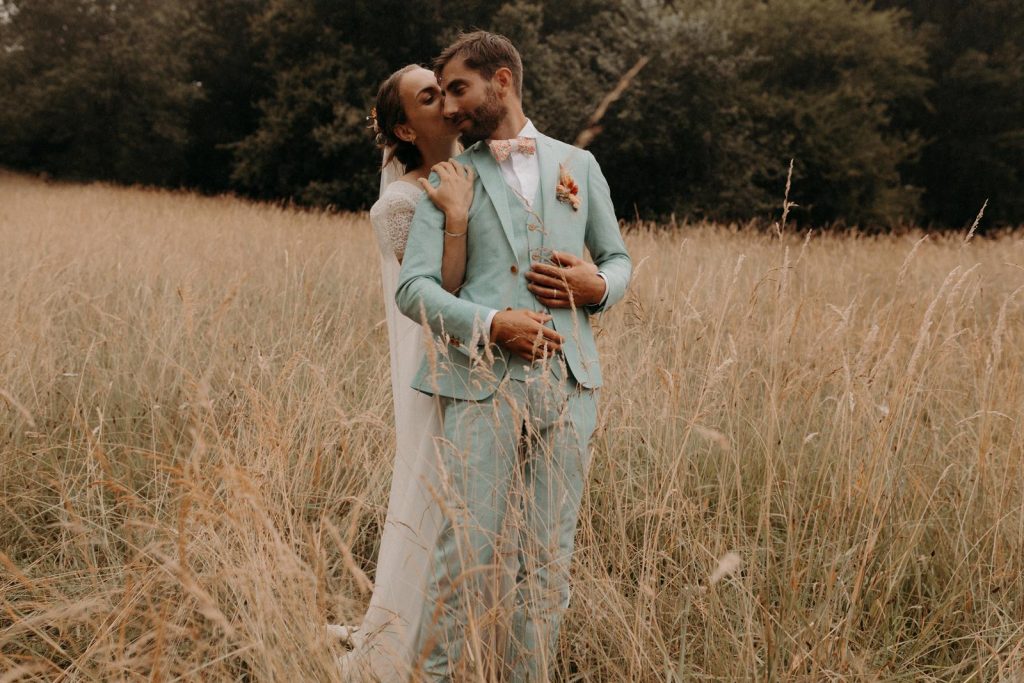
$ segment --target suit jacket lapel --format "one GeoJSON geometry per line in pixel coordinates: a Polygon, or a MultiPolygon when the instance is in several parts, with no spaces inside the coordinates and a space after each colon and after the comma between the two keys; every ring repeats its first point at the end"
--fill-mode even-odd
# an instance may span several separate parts
{"type": "Polygon", "coordinates": [[[537,139],[538,143],[538,159],[540,168],[539,181],[536,198],[534,204],[538,206],[540,214],[545,223],[545,229],[550,230],[552,226],[547,225],[548,216],[554,215],[557,202],[555,191],[559,174],[559,161],[555,147],[547,136],[539,135],[537,139]]]}
{"type": "Polygon", "coordinates": [[[480,144],[475,154],[475,165],[483,186],[492,202],[499,217],[503,229],[510,245],[515,250],[514,230],[512,225],[510,209],[508,205],[508,192],[506,183],[496,162],[486,144],[480,144]]]}

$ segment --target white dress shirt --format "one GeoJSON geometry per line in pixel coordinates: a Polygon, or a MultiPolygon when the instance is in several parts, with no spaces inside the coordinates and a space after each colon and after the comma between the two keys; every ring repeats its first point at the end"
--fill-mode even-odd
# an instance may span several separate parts
{"type": "MultiPolygon", "coordinates": [[[[508,158],[499,163],[499,167],[506,182],[513,192],[522,196],[526,201],[528,207],[532,209],[539,182],[540,166],[537,154],[528,155],[514,150],[508,158]]],[[[528,118],[526,123],[516,137],[532,138],[535,142],[539,134],[537,130],[528,118]]]]}
{"type": "MultiPolygon", "coordinates": [[[[527,206],[532,209],[539,184],[540,176],[539,150],[536,154],[529,155],[513,150],[509,157],[498,164],[506,184],[517,194],[526,200],[527,206]]],[[[528,118],[526,123],[515,137],[526,137],[536,141],[539,133],[532,122],[528,118]]],[[[499,312],[495,309],[488,314],[485,327],[488,336],[494,316],[499,312]]],[[[604,304],[608,294],[607,279],[602,272],[597,273],[605,282],[605,292],[599,304],[604,304]]]]}

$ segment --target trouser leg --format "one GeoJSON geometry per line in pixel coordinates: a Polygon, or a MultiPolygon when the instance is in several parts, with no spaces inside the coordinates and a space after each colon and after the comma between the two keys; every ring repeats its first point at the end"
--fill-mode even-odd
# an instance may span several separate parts
{"type": "Polygon", "coordinates": [[[547,680],[551,674],[561,620],[567,606],[569,593],[569,572],[580,505],[590,462],[589,441],[596,424],[596,395],[594,391],[581,388],[571,379],[556,388],[539,381],[530,385],[527,420],[530,436],[524,467],[523,524],[521,528],[512,639],[506,657],[511,662],[513,683],[539,683],[547,680]]]}
{"type": "Polygon", "coordinates": [[[417,648],[422,672],[427,680],[449,681],[461,679],[467,663],[466,641],[473,633],[488,579],[494,573],[495,553],[506,511],[522,417],[516,397],[517,381],[488,400],[477,402],[445,399],[443,403],[446,444],[442,451],[442,489],[438,494],[447,510],[434,550],[427,584],[417,648]]]}

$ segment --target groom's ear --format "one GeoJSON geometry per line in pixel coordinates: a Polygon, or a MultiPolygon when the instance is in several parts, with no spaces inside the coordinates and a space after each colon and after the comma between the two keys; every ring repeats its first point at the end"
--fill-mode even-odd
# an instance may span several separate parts
{"type": "Polygon", "coordinates": [[[510,92],[514,95],[519,95],[515,91],[513,74],[510,68],[506,67],[499,67],[495,72],[493,78],[499,89],[500,94],[503,96],[510,92]]]}

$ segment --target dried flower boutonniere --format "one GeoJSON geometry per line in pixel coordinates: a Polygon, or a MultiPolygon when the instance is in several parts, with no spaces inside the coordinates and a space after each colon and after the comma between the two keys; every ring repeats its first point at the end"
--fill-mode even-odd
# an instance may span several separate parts
{"type": "Polygon", "coordinates": [[[569,204],[575,212],[578,210],[581,202],[579,195],[579,187],[564,164],[559,164],[559,180],[556,186],[556,196],[557,200],[569,204]]]}

